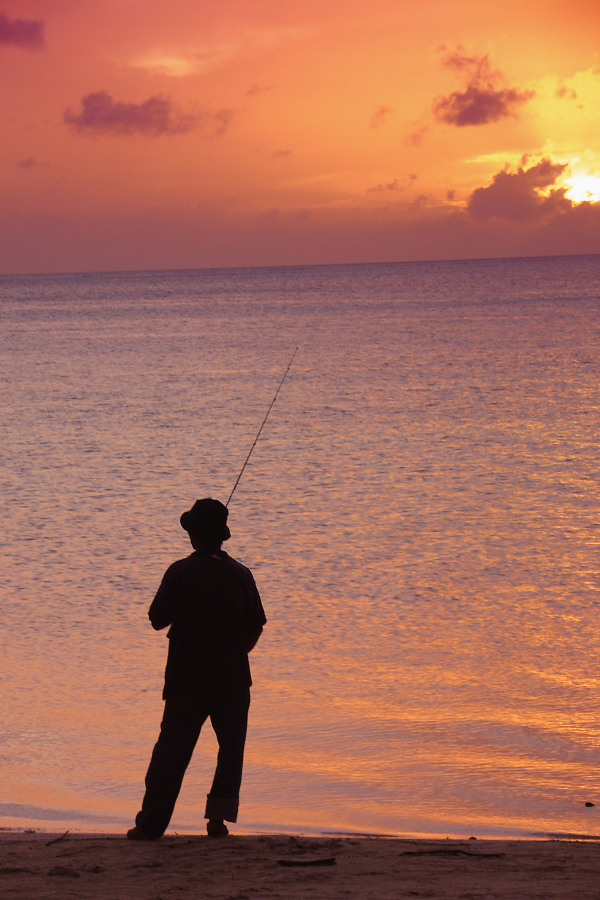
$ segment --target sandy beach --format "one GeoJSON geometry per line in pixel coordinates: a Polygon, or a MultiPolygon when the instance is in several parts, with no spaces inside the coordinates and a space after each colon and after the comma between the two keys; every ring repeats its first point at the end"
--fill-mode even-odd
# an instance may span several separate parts
{"type": "Polygon", "coordinates": [[[0,834],[0,896],[5,899],[35,897],[39,900],[74,898],[101,900],[155,900],[205,898],[212,900],[290,900],[348,898],[379,900],[420,897],[441,900],[543,900],[569,898],[596,900],[600,895],[600,849],[594,841],[425,840],[391,839],[363,836],[310,838],[285,835],[232,836],[220,840],[197,836],[168,836],[157,843],[132,843],[120,835],[100,835],[25,833],[14,831],[0,834]]]}

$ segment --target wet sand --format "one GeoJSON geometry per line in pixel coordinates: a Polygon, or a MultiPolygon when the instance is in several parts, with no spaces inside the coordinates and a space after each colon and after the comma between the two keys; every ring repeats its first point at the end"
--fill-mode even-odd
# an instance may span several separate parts
{"type": "Polygon", "coordinates": [[[437,900],[546,900],[553,898],[600,899],[600,847],[596,841],[541,840],[537,841],[392,839],[360,836],[311,838],[285,835],[231,836],[224,839],[210,839],[205,836],[169,836],[153,843],[130,842],[120,835],[50,834],[9,831],[0,834],[0,895],[1,899],[34,897],[38,900],[63,900],[70,897],[86,900],[187,900],[205,898],[212,900],[290,900],[354,898],[361,900],[397,900],[401,898],[433,898],[437,900]]]}

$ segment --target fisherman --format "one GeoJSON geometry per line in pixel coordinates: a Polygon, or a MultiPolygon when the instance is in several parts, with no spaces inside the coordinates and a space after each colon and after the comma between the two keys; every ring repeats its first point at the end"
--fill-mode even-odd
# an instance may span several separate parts
{"type": "Polygon", "coordinates": [[[149,611],[150,622],[157,631],[169,626],[169,646],[163,695],[165,705],[159,736],[154,748],[145,781],[146,790],[141,809],[126,837],[132,840],[158,840],[168,827],[185,773],[204,723],[209,716],[219,745],[216,770],[206,805],[207,832],[210,837],[225,837],[229,832],[224,820],[235,823],[237,819],[250,695],[251,676],[248,655],[260,638],[266,619],[252,572],[222,550],[222,543],[231,537],[227,524],[228,508],[217,500],[206,498],[197,501],[179,520],[195,551],[191,555],[172,564],[167,570],[149,611]]]}

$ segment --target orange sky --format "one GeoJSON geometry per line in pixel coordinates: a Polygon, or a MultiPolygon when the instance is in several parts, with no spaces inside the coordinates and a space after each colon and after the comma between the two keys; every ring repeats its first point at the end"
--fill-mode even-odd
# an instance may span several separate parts
{"type": "Polygon", "coordinates": [[[0,54],[3,139],[0,148],[0,273],[293,264],[587,253],[600,253],[600,6],[599,0],[430,0],[308,0],[21,0],[0,0],[0,54]]]}

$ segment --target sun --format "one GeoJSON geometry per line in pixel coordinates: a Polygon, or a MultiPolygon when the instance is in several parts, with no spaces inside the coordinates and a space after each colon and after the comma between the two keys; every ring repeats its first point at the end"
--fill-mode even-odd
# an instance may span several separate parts
{"type": "Polygon", "coordinates": [[[574,203],[592,202],[593,203],[600,202],[600,177],[595,175],[583,174],[575,174],[564,178],[565,196],[574,203]]]}

